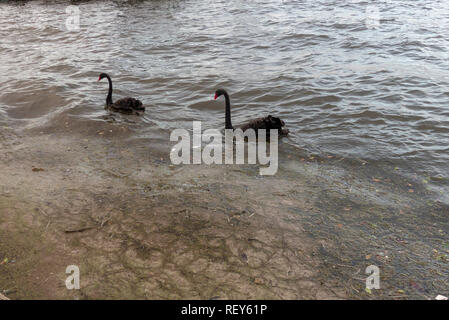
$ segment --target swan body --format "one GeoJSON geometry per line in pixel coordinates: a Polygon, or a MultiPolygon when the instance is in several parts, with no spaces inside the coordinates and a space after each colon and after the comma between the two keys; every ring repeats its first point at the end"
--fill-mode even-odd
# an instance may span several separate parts
{"type": "Polygon", "coordinates": [[[289,131],[288,129],[284,129],[285,123],[284,121],[277,117],[274,117],[270,115],[267,116],[255,119],[252,120],[247,123],[240,126],[239,128],[243,131],[247,130],[248,129],[253,129],[256,131],[256,135],[258,129],[266,129],[267,135],[268,137],[270,132],[269,130],[273,129],[277,129],[278,130],[278,134],[282,136],[288,135],[289,131]]]}
{"type": "Polygon", "coordinates": [[[145,108],[140,100],[134,98],[128,97],[120,99],[114,102],[112,100],[112,81],[109,75],[105,73],[101,73],[98,80],[99,81],[104,78],[107,78],[109,83],[109,89],[106,101],[105,109],[108,110],[125,114],[130,114],[141,115],[145,110],[145,108]]]}
{"type": "MultiPolygon", "coordinates": [[[[259,129],[265,129],[267,137],[268,138],[270,134],[270,130],[274,129],[278,131],[279,136],[287,136],[290,130],[282,128],[285,126],[285,122],[279,118],[269,115],[268,116],[254,119],[245,124],[237,127],[243,131],[250,129],[255,130],[257,136],[259,129]]],[[[215,99],[224,94],[226,103],[225,116],[225,129],[234,129],[231,119],[230,100],[228,93],[223,89],[218,89],[215,93],[215,99]]]]}

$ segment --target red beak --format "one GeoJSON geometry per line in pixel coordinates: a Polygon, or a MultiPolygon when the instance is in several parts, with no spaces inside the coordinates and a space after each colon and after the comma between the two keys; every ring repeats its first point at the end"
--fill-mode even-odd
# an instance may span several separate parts
{"type": "Polygon", "coordinates": [[[214,100],[215,100],[219,97],[218,96],[215,92],[214,100]]]}
{"type": "Polygon", "coordinates": [[[97,82],[101,80],[100,76],[97,81],[97,82]]]}

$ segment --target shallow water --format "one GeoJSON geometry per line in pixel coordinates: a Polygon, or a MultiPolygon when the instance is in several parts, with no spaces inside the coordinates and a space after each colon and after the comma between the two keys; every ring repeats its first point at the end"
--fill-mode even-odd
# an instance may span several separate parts
{"type": "Polygon", "coordinates": [[[442,1],[380,1],[374,6],[365,1],[291,1],[287,0],[229,1],[188,0],[184,1],[85,1],[73,2],[80,10],[80,31],[68,31],[65,24],[67,1],[1,2],[0,10],[0,124],[27,129],[62,128],[68,116],[79,128],[90,127],[97,121],[110,121],[103,107],[108,83],[96,82],[99,72],[109,72],[113,79],[115,99],[127,95],[140,98],[149,108],[143,119],[134,118],[128,122],[134,130],[131,139],[158,140],[162,152],[168,152],[168,133],[175,128],[192,128],[192,120],[203,120],[203,128],[224,127],[224,101],[212,101],[215,88],[224,87],[231,93],[234,124],[267,113],[281,115],[292,133],[280,149],[294,155],[305,153],[330,154],[350,160],[361,159],[384,170],[394,170],[438,188],[440,200],[447,201],[444,190],[448,185],[449,135],[448,87],[449,3],[442,1]]]}
{"type": "MultiPolygon", "coordinates": [[[[320,279],[335,279],[338,284],[348,284],[350,296],[364,294],[363,271],[369,263],[381,266],[383,289],[377,297],[398,298],[398,289],[407,291],[407,297],[432,299],[447,292],[448,212],[448,171],[449,113],[447,107],[448,5],[440,1],[378,1],[374,7],[363,1],[222,1],[194,0],[186,1],[72,1],[80,10],[81,30],[69,32],[65,26],[67,1],[19,1],[0,2],[0,144],[7,146],[0,154],[0,194],[5,208],[15,208],[10,197],[17,197],[17,203],[31,202],[24,212],[39,208],[52,214],[56,231],[74,218],[73,212],[93,212],[96,202],[123,210],[112,228],[126,224],[122,234],[142,241],[135,209],[147,212],[161,207],[160,224],[187,229],[187,237],[179,238],[178,228],[169,234],[180,243],[190,245],[200,233],[172,215],[172,207],[193,211],[200,222],[215,219],[211,237],[241,209],[253,208],[241,229],[226,229],[225,236],[252,233],[251,229],[273,232],[273,221],[278,221],[280,239],[287,231],[297,236],[309,235],[320,261],[320,279]],[[170,148],[169,133],[176,128],[192,129],[192,120],[201,120],[204,128],[224,128],[224,100],[212,101],[217,87],[225,87],[232,96],[234,125],[267,113],[281,115],[292,133],[280,143],[279,173],[274,177],[260,177],[257,166],[173,167],[167,159],[170,148]],[[149,107],[144,117],[110,115],[103,108],[107,91],[107,82],[97,82],[99,72],[108,72],[114,80],[114,99],[127,95],[141,99],[149,107]],[[128,189],[139,191],[127,198],[128,189]]],[[[290,242],[292,250],[302,247],[303,239],[290,242]]],[[[142,216],[151,228],[155,220],[151,214],[142,216]]],[[[205,241],[200,255],[215,248],[205,241]]],[[[91,238],[79,235],[98,246],[94,232],[91,238]]],[[[31,240],[10,232],[24,243],[31,240]]],[[[13,218],[21,214],[8,212],[3,216],[13,218]]],[[[189,287],[185,297],[192,297],[189,287]]]]}

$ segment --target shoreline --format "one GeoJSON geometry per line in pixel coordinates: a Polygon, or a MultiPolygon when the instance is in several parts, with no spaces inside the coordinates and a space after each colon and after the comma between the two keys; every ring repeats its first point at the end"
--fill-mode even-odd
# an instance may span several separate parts
{"type": "MultiPolygon", "coordinates": [[[[425,192],[415,185],[413,194],[408,192],[408,186],[398,187],[400,178],[377,182],[332,164],[282,157],[278,176],[260,177],[251,166],[173,166],[158,152],[129,144],[123,136],[103,135],[81,139],[72,134],[55,136],[51,134],[17,135],[12,132],[7,138],[1,137],[0,144],[3,151],[0,168],[0,261],[9,260],[1,266],[0,290],[11,299],[308,299],[429,299],[444,292],[445,284],[430,286],[445,277],[445,244],[447,224],[437,227],[432,220],[443,223],[447,208],[441,203],[424,204],[425,192]],[[365,267],[372,264],[380,266],[382,290],[365,291],[365,267]],[[65,267],[72,264],[79,265],[81,274],[81,290],[65,289],[65,267]],[[423,238],[432,234],[434,239],[419,239],[413,228],[421,228],[423,238]],[[434,271],[427,281],[419,273],[434,271]],[[421,216],[426,211],[430,217],[421,216]]],[[[103,123],[102,132],[121,131],[114,124],[103,123]]]]}

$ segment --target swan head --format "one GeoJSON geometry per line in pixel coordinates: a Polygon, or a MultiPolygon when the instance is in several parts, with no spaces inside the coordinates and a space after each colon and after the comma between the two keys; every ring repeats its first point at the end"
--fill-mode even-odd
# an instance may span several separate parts
{"type": "Polygon", "coordinates": [[[103,78],[107,77],[107,74],[105,73],[101,73],[99,76],[98,81],[102,80],[103,78]]]}
{"type": "Polygon", "coordinates": [[[218,89],[217,91],[216,89],[214,100],[215,100],[220,96],[224,94],[227,94],[225,90],[223,89],[218,89]]]}

